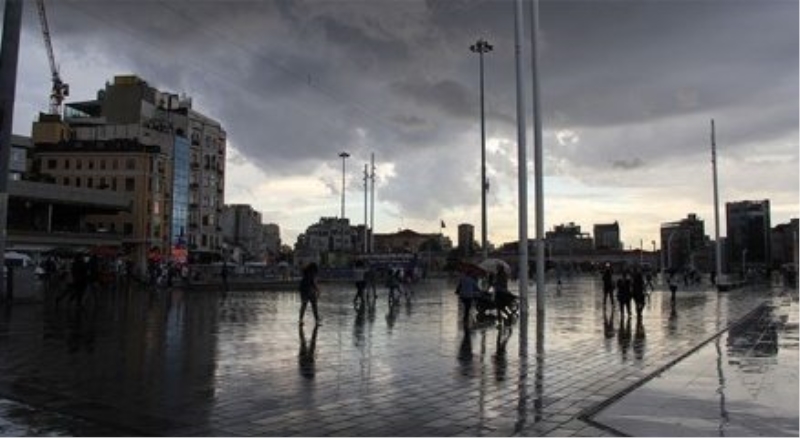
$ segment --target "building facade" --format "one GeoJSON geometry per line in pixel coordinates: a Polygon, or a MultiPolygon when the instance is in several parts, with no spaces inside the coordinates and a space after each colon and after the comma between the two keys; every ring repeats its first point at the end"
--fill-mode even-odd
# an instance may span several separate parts
{"type": "Polygon", "coordinates": [[[556,225],[553,230],[546,232],[546,243],[549,255],[564,255],[581,254],[591,252],[594,246],[593,241],[587,233],[583,233],[580,226],[571,222],[567,224],[556,225]]]}
{"type": "Polygon", "coordinates": [[[798,262],[798,230],[799,220],[796,218],[787,223],[777,225],[772,229],[771,236],[771,262],[773,268],[778,268],[787,264],[797,266],[798,262]]]}
{"type": "Polygon", "coordinates": [[[730,272],[746,271],[748,267],[761,268],[767,268],[771,260],[770,243],[771,226],[770,221],[770,203],[768,199],[759,201],[742,201],[726,203],[727,245],[730,272]]]}
{"type": "Polygon", "coordinates": [[[594,224],[594,248],[597,250],[622,250],[622,243],[620,237],[620,230],[618,222],[616,221],[612,224],[594,224]]]}
{"type": "Polygon", "coordinates": [[[165,257],[184,262],[188,252],[219,252],[222,247],[222,230],[219,220],[224,202],[224,168],[226,149],[226,134],[219,123],[192,109],[191,100],[158,90],[136,76],[118,76],[99,91],[95,100],[66,104],[63,121],[57,116],[43,114],[33,126],[34,172],[54,178],[57,184],[127,192],[135,199],[130,213],[86,217],[92,226],[123,230],[126,251],[141,268],[149,257],[165,257]]]}
{"type": "Polygon", "coordinates": [[[704,221],[698,218],[696,214],[692,213],[685,218],[679,221],[661,224],[660,233],[663,261],[662,266],[666,269],[671,269],[675,270],[696,268],[698,260],[694,259],[701,257],[706,260],[708,241],[704,232],[704,221]]]}
{"type": "Polygon", "coordinates": [[[458,225],[458,249],[461,254],[466,255],[470,255],[474,252],[475,248],[475,241],[474,234],[475,230],[473,225],[464,223],[458,225]]]}
{"type": "Polygon", "coordinates": [[[261,213],[253,209],[252,206],[245,204],[233,204],[224,206],[220,221],[223,231],[225,243],[229,248],[236,247],[241,250],[242,257],[242,261],[256,261],[261,262],[265,261],[266,250],[261,213]]]}

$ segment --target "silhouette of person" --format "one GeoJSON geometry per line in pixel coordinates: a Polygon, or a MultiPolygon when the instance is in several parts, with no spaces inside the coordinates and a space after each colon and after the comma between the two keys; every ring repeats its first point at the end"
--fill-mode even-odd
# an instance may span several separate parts
{"type": "Polygon", "coordinates": [[[319,288],[317,282],[318,267],[317,264],[312,262],[303,270],[302,277],[299,285],[299,289],[301,298],[301,303],[299,319],[299,324],[303,324],[304,313],[309,302],[311,305],[316,325],[322,324],[318,314],[318,308],[317,303],[319,292],[319,288]]]}
{"type": "Polygon", "coordinates": [[[358,260],[355,264],[353,271],[354,280],[356,288],[356,294],[353,301],[355,307],[359,301],[363,305],[365,301],[366,281],[365,277],[366,275],[366,270],[364,266],[364,262],[362,260],[358,260]]]}
{"type": "Polygon", "coordinates": [[[671,275],[668,278],[668,285],[671,295],[671,302],[673,306],[674,307],[676,299],[676,293],[678,286],[673,274],[669,274],[671,275]]]}
{"type": "Polygon", "coordinates": [[[82,254],[76,254],[73,259],[70,270],[72,278],[71,286],[65,289],[56,299],[56,306],[64,296],[69,295],[68,301],[76,301],[79,307],[82,306],[83,297],[88,284],[88,269],[82,254]]]}
{"type": "Polygon", "coordinates": [[[470,319],[470,310],[473,304],[473,300],[479,297],[481,292],[474,274],[467,269],[463,269],[456,292],[460,299],[463,309],[462,324],[465,329],[468,328],[470,319]]]}
{"type": "Polygon", "coordinates": [[[614,297],[613,293],[615,288],[613,278],[613,272],[611,266],[607,263],[604,270],[602,275],[603,293],[603,305],[605,310],[606,303],[610,300],[611,304],[612,314],[614,309],[614,297]]]}
{"type": "Polygon", "coordinates": [[[641,319],[643,309],[645,305],[645,282],[641,270],[637,267],[634,271],[631,282],[631,287],[632,297],[635,303],[637,317],[641,319]]]}
{"type": "Polygon", "coordinates": [[[617,296],[620,309],[620,319],[624,318],[627,310],[628,318],[631,318],[631,304],[630,302],[632,298],[631,293],[631,283],[627,271],[623,271],[622,276],[617,281],[617,296]]]}
{"type": "Polygon", "coordinates": [[[315,375],[315,352],[318,329],[317,325],[314,326],[311,338],[310,343],[307,343],[304,331],[303,325],[299,326],[300,347],[298,355],[298,361],[299,371],[302,376],[308,379],[313,379],[315,375]]]}

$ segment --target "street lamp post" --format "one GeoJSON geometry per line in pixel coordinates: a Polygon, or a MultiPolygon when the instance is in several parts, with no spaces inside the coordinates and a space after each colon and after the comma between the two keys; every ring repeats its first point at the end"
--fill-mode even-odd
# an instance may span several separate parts
{"type": "Polygon", "coordinates": [[[351,155],[345,151],[342,151],[339,155],[342,159],[342,191],[341,214],[341,228],[342,226],[341,234],[342,232],[341,241],[341,249],[345,251],[345,240],[347,236],[344,223],[345,217],[345,189],[346,159],[351,155]]]}
{"type": "Polygon", "coordinates": [[[471,51],[479,54],[480,64],[480,92],[481,126],[481,191],[482,213],[482,255],[485,260],[488,256],[487,229],[487,215],[486,194],[488,186],[486,178],[485,126],[484,105],[484,69],[483,54],[489,52],[493,49],[492,45],[483,39],[479,39],[476,43],[470,46],[471,51]]]}
{"type": "Polygon", "coordinates": [[[338,156],[342,158],[342,193],[341,214],[341,218],[344,219],[345,217],[345,185],[346,163],[346,159],[351,155],[346,152],[341,152],[338,156]]]}

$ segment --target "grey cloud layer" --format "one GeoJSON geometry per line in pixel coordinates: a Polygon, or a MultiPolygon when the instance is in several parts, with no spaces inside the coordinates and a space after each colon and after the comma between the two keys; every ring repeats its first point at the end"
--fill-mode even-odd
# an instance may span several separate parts
{"type": "MultiPolygon", "coordinates": [[[[192,94],[203,111],[222,121],[241,155],[274,176],[308,173],[324,162],[335,166],[338,151],[346,149],[362,160],[375,150],[379,160],[395,162],[397,176],[383,180],[382,199],[396,204],[407,217],[435,217],[443,209],[475,202],[476,185],[462,175],[474,175],[478,167],[478,58],[467,49],[479,36],[489,39],[496,47],[486,58],[487,128],[490,135],[513,143],[516,137],[513,43],[513,2],[496,0],[268,1],[78,1],[48,2],[57,53],[68,72],[70,56],[79,61],[97,57],[132,66],[156,87],[192,94]],[[432,192],[441,180],[453,183],[432,192]]],[[[640,167],[675,156],[697,154],[695,129],[706,130],[709,115],[726,125],[729,147],[745,148],[778,138],[797,138],[798,101],[798,3],[793,1],[566,1],[541,1],[542,57],[541,66],[545,130],[573,130],[581,140],[569,147],[548,142],[547,158],[564,169],[581,169],[576,178],[640,167]]],[[[29,6],[25,32],[35,36],[38,24],[29,6]]],[[[111,78],[97,77],[96,89],[111,78]]]]}

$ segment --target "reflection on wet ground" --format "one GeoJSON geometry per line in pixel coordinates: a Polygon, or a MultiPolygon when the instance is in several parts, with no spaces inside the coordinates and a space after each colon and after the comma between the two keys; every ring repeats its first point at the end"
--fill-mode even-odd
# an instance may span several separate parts
{"type": "Polygon", "coordinates": [[[798,305],[796,293],[776,297],[744,318],[741,322],[687,358],[607,408],[596,416],[595,420],[624,433],[635,436],[798,436],[800,420],[798,397],[798,305]]]}
{"type": "Polygon", "coordinates": [[[16,306],[0,316],[0,377],[0,434],[47,434],[160,435],[394,436],[493,435],[601,435],[610,433],[580,420],[581,414],[618,395],[712,337],[754,309],[777,291],[753,290],[722,294],[701,289],[679,292],[675,309],[660,289],[651,294],[642,321],[621,319],[617,310],[603,309],[599,278],[571,278],[560,288],[548,286],[545,320],[537,320],[535,312],[508,325],[482,318],[467,332],[461,329],[454,284],[440,279],[418,284],[391,303],[382,289],[377,300],[354,308],[352,284],[324,284],[319,311],[324,324],[316,328],[308,317],[304,326],[298,325],[299,298],[296,292],[189,293],[181,290],[148,291],[132,288],[104,292],[97,303],[88,302],[84,309],[49,304],[16,306]],[[31,415],[8,416],[6,405],[30,411],[31,415]],[[47,429],[30,426],[44,416],[47,429]]]}

